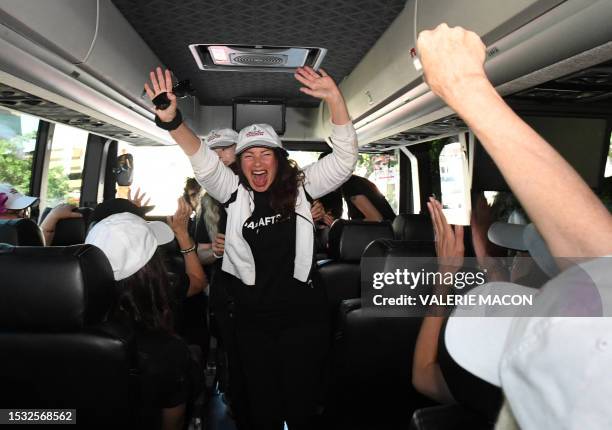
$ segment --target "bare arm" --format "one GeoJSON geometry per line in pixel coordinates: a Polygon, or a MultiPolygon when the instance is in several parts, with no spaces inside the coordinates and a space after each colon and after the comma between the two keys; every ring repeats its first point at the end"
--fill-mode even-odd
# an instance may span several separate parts
{"type": "Polygon", "coordinates": [[[544,238],[552,254],[559,257],[591,257],[612,254],[612,217],[599,200],[573,168],[542,138],[516,115],[505,103],[488,80],[484,72],[485,48],[478,36],[459,27],[449,29],[444,23],[434,30],[421,32],[417,46],[427,81],[433,92],[439,96],[464,119],[477,136],[498,167],[511,188],[544,238]]]}
{"type": "Polygon", "coordinates": [[[369,221],[382,221],[383,217],[377,209],[365,195],[360,194],[351,197],[351,201],[355,206],[364,216],[364,220],[369,221]]]}
{"type": "Polygon", "coordinates": [[[67,204],[59,204],[50,211],[40,226],[43,233],[45,244],[47,246],[51,246],[54,238],[56,226],[59,221],[63,219],[74,218],[82,218],[82,214],[78,212],[72,212],[75,206],[67,204]]]}
{"type": "Polygon", "coordinates": [[[441,371],[437,360],[438,350],[438,341],[441,329],[445,318],[438,316],[427,316],[423,320],[416,343],[413,362],[412,377],[412,383],[416,390],[428,397],[441,403],[453,403],[455,402],[445,381],[441,371]]]}
{"type": "MultiPolygon", "coordinates": [[[[194,243],[189,234],[187,228],[189,217],[191,210],[186,201],[181,197],[178,199],[179,205],[175,214],[167,219],[168,223],[173,230],[181,250],[185,250],[194,247],[194,243]]],[[[202,292],[207,285],[207,280],[197,255],[196,248],[194,250],[183,255],[185,266],[185,272],[189,279],[189,285],[187,298],[202,292]]]]}
{"type": "MultiPolygon", "coordinates": [[[[412,378],[415,389],[425,395],[442,403],[453,403],[454,399],[444,379],[438,363],[438,343],[442,325],[445,317],[437,316],[426,316],[422,323],[416,343],[413,364],[412,378]]],[[[441,203],[431,198],[427,205],[432,221],[436,242],[436,254],[438,258],[439,270],[444,273],[456,271],[463,263],[464,251],[463,239],[464,233],[462,226],[454,226],[454,230],[447,222],[443,213],[441,203]]],[[[435,294],[444,294],[448,291],[446,287],[441,286],[436,288],[435,294]]],[[[432,308],[430,313],[437,315],[438,309],[432,308]]]]}

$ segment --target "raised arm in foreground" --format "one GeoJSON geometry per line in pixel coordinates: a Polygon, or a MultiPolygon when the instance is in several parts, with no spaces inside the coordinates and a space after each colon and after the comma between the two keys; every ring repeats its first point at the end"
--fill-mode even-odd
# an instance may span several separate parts
{"type": "Polygon", "coordinates": [[[612,216],[573,168],[541,137],[515,114],[497,93],[487,78],[484,69],[485,47],[477,35],[460,27],[450,28],[444,23],[432,31],[422,31],[418,39],[417,48],[427,81],[433,92],[440,97],[457,112],[479,139],[498,167],[509,185],[544,238],[552,254],[559,257],[592,257],[612,254],[612,216]]]}

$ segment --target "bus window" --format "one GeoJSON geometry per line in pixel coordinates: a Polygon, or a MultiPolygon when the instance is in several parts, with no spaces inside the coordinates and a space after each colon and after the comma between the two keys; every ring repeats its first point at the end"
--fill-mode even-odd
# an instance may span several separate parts
{"type": "Polygon", "coordinates": [[[86,131],[58,123],[54,125],[54,129],[51,144],[47,177],[45,181],[46,187],[41,188],[41,206],[48,207],[53,207],[60,203],[69,203],[79,206],[84,161],[88,135],[86,131]]]}
{"type": "Polygon", "coordinates": [[[288,151],[289,155],[289,159],[296,161],[299,167],[303,168],[317,161],[321,153],[314,151],[288,151]]]}
{"type": "Polygon", "coordinates": [[[374,183],[387,200],[395,213],[399,213],[399,174],[399,155],[397,150],[393,152],[376,154],[376,153],[360,153],[354,174],[364,177],[374,183]]]}
{"type": "Polygon", "coordinates": [[[35,149],[36,137],[40,121],[39,119],[28,115],[10,111],[4,109],[0,109],[0,183],[10,183],[23,194],[29,194],[32,166],[33,155],[35,149]]]}
{"type": "Polygon", "coordinates": [[[148,205],[156,206],[146,215],[155,216],[172,215],[177,209],[177,200],[183,193],[186,178],[194,175],[188,159],[178,145],[166,146],[143,146],[131,145],[119,140],[118,149],[118,155],[127,153],[132,154],[134,162],[133,180],[131,187],[117,187],[117,197],[127,198],[128,189],[130,189],[133,197],[139,187],[151,200],[148,205]]]}

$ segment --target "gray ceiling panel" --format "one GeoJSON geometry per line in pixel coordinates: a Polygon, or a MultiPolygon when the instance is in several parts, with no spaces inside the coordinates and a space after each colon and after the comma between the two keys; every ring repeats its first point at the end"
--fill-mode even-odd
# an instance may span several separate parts
{"type": "Polygon", "coordinates": [[[311,46],[327,48],[328,52],[322,66],[338,81],[347,76],[404,7],[404,0],[266,0],[256,1],[234,0],[113,0],[113,2],[150,47],[165,64],[172,69],[179,79],[190,79],[202,104],[211,105],[229,105],[234,97],[267,97],[284,98],[289,106],[305,107],[318,105],[316,100],[298,91],[299,86],[290,73],[203,72],[199,70],[188,48],[191,43],[255,44],[283,46],[311,46]]]}

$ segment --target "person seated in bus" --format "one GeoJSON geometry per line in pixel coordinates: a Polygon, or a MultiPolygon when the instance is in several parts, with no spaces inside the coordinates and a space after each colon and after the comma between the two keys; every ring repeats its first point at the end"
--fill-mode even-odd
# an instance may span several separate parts
{"type": "MultiPolygon", "coordinates": [[[[18,191],[10,184],[0,184],[0,219],[10,219],[29,218],[30,214],[29,212],[32,207],[38,204],[39,200],[37,197],[25,196],[18,191]]],[[[63,219],[74,218],[81,218],[82,214],[74,211],[75,206],[67,204],[60,204],[51,210],[47,216],[40,225],[44,239],[44,244],[51,247],[53,240],[56,226],[59,221],[63,219]]]]}
{"type": "Polygon", "coordinates": [[[329,326],[326,297],[313,269],[313,224],[306,192],[315,199],[339,187],[351,175],[357,160],[357,140],[343,97],[333,80],[322,70],[317,71],[307,67],[297,69],[294,76],[303,86],[300,91],[325,101],[330,111],[332,154],[302,170],[290,159],[273,127],[266,124],[255,124],[241,129],[236,149],[238,174],[225,166],[213,152],[181,120],[176,108],[176,98],[170,91],[172,84],[170,73],[159,68],[150,74],[151,82],[144,87],[153,101],[162,94],[171,102],[167,109],[156,109],[157,124],[167,129],[189,158],[194,169],[195,177],[210,194],[227,207],[226,236],[222,271],[230,275],[231,281],[228,285],[234,298],[237,344],[240,351],[248,398],[250,425],[255,429],[282,429],[285,420],[290,428],[315,428],[316,411],[321,389],[321,379],[329,342],[329,326]]]}
{"type": "MultiPolygon", "coordinates": [[[[170,288],[166,268],[157,247],[173,240],[175,235],[169,226],[159,221],[147,222],[139,215],[130,212],[114,213],[97,222],[88,233],[85,242],[101,249],[110,263],[116,283],[116,295],[109,319],[129,327],[135,333],[141,379],[141,398],[144,408],[141,418],[145,420],[146,428],[183,429],[186,404],[195,394],[201,384],[197,362],[192,359],[188,346],[175,332],[169,294],[170,288]]],[[[186,231],[186,217],[179,220],[185,224],[182,230],[186,231]]]]}
{"type": "MultiPolygon", "coordinates": [[[[456,403],[439,363],[439,340],[446,317],[441,315],[436,315],[436,309],[430,309],[423,319],[415,347],[413,363],[412,380],[415,389],[425,396],[441,403],[456,403]]],[[[432,221],[436,243],[436,253],[438,257],[441,271],[450,272],[460,270],[463,265],[465,251],[464,244],[464,227],[458,225],[452,226],[447,223],[441,203],[431,197],[427,205],[432,221]]],[[[495,260],[489,257],[502,256],[487,238],[488,230],[493,221],[492,216],[493,209],[488,206],[483,194],[476,198],[470,223],[473,247],[477,259],[481,267],[495,260]]],[[[468,403],[490,421],[494,420],[501,406],[500,392],[490,385],[475,379],[470,381],[473,387],[473,402],[468,403]]],[[[496,266],[485,270],[489,281],[507,280],[508,274],[502,267],[496,266]]],[[[446,289],[441,286],[435,288],[446,289]]]]}
{"type": "MultiPolygon", "coordinates": [[[[474,133],[493,160],[545,242],[553,257],[590,259],[612,255],[612,216],[580,176],[559,153],[520,118],[501,98],[487,77],[484,68],[487,50],[477,34],[458,27],[450,28],[444,23],[435,29],[421,32],[418,38],[417,51],[423,68],[425,80],[433,92],[460,116],[474,133]]],[[[530,378],[538,375],[524,370],[512,389],[515,396],[509,400],[509,410],[514,411],[514,417],[522,417],[523,425],[530,422],[534,412],[541,416],[546,413],[546,408],[560,410],[553,402],[558,396],[544,395],[550,388],[551,394],[568,389],[577,389],[558,375],[547,375],[542,386],[530,378]],[[523,386],[523,392],[538,395],[537,399],[528,395],[516,396],[523,386]],[[533,408],[533,401],[538,402],[538,409],[533,408]]],[[[594,416],[576,417],[577,409],[569,411],[574,415],[564,417],[574,423],[582,422],[583,418],[589,422],[610,422],[607,403],[604,395],[600,398],[590,397],[593,402],[583,411],[594,416]]],[[[587,351],[558,356],[559,350],[555,350],[557,355],[550,359],[562,361],[567,369],[569,365],[584,368],[584,363],[571,362],[577,357],[594,356],[593,352],[587,351]]],[[[607,318],[591,318],[588,323],[599,332],[610,329],[607,318]]],[[[564,344],[580,346],[572,337],[575,330],[569,329],[564,344]]],[[[594,388],[592,384],[610,384],[606,378],[591,379],[590,391],[594,388]]],[[[478,338],[479,333],[462,333],[472,338],[478,338]]],[[[598,391],[610,391],[602,385],[598,391]]],[[[440,391],[446,399],[449,392],[440,391]]],[[[563,418],[564,414],[552,414],[563,418]]],[[[500,362],[493,365],[499,369],[500,362]]],[[[527,330],[524,335],[532,335],[527,330]]],[[[473,354],[481,353],[474,349],[473,354]]],[[[549,284],[554,285],[554,278],[549,284]]]]}

